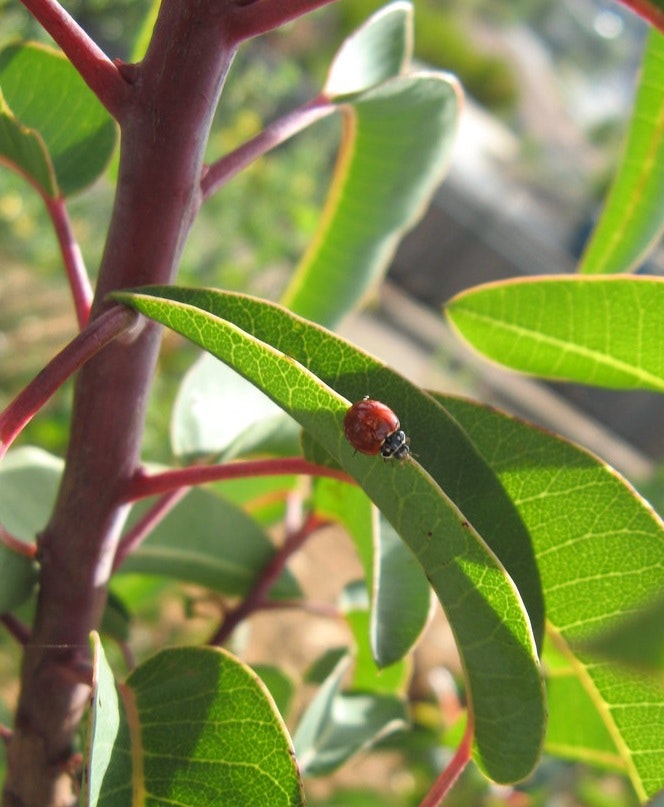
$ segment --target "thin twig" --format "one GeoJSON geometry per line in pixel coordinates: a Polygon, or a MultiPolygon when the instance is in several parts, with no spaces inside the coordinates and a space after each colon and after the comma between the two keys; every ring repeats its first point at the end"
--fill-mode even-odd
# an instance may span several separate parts
{"type": "Polygon", "coordinates": [[[229,154],[209,166],[202,177],[201,188],[203,199],[207,199],[238,173],[258,158],[315,122],[331,114],[337,108],[323,96],[319,95],[305,104],[293,110],[278,120],[269,125],[253,138],[229,154]]]}
{"type": "Polygon", "coordinates": [[[469,714],[468,722],[461,742],[450,762],[440,775],[427,795],[421,803],[419,807],[438,807],[454,784],[471,758],[472,743],[474,736],[474,725],[471,717],[469,714]]]}
{"type": "Polygon", "coordinates": [[[354,484],[354,480],[343,470],[314,464],[301,457],[287,457],[245,461],[236,461],[229,463],[201,466],[193,466],[152,474],[141,472],[130,479],[122,499],[123,502],[133,502],[150,496],[168,493],[181,488],[186,488],[217,481],[257,476],[300,475],[323,476],[354,484]]]}
{"type": "Polygon", "coordinates": [[[227,612],[220,627],[209,640],[210,645],[221,645],[226,642],[236,627],[252,613],[263,608],[268,601],[269,592],[281,575],[290,557],[318,530],[329,522],[314,514],[310,514],[300,529],[288,536],[281,547],[266,565],[256,580],[252,589],[237,607],[227,612]]]}
{"type": "Polygon", "coordinates": [[[129,555],[137,549],[143,541],[166,516],[182,499],[190,489],[186,487],[181,487],[167,493],[160,498],[148,511],[126,534],[119,543],[113,565],[114,573],[121,566],[129,555]]]}
{"type": "Polygon", "coordinates": [[[62,197],[52,198],[44,195],[45,203],[57,236],[71,290],[79,326],[81,330],[87,326],[93,293],[80,248],[73,234],[65,202],[62,197]]]}
{"type": "Polygon", "coordinates": [[[55,0],[21,0],[24,5],[51,36],[60,47],[86,83],[109,112],[116,120],[120,120],[130,88],[118,68],[60,4],[55,0]]]}
{"type": "Polygon", "coordinates": [[[336,0],[238,0],[234,9],[227,22],[228,34],[238,43],[249,38],[269,32],[295,19],[328,4],[336,0]]]}
{"type": "Polygon", "coordinates": [[[17,396],[0,415],[0,458],[4,454],[13,441],[25,426],[39,410],[73,373],[110,342],[135,325],[139,318],[135,312],[123,306],[114,306],[96,319],[49,362],[46,366],[17,396]]]}
{"type": "Polygon", "coordinates": [[[31,632],[27,626],[10,613],[7,613],[0,615],[0,623],[2,623],[9,633],[20,645],[25,646],[30,640],[31,636],[31,632]]]}

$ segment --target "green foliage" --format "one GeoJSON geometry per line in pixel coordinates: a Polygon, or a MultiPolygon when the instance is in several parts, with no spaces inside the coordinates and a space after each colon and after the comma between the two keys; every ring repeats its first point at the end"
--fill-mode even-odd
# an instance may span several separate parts
{"type": "MultiPolygon", "coordinates": [[[[306,682],[318,688],[299,717],[290,714],[298,681],[276,665],[258,665],[254,672],[229,651],[191,646],[159,651],[118,683],[98,636],[93,636],[94,670],[82,805],[158,803],[303,805],[303,776],[329,775],[359,752],[379,745],[396,748],[429,783],[438,775],[440,744],[460,744],[463,728],[472,729],[474,769],[459,785],[456,803],[494,803],[477,795],[479,774],[508,785],[531,774],[542,751],[628,777],[641,802],[664,787],[661,602],[664,525],[630,485],[595,457],[568,442],[481,405],[422,390],[321,325],[339,322],[383,275],[394,247],[426,206],[445,171],[459,110],[459,86],[447,76],[411,71],[413,26],[421,56],[450,68],[465,63],[465,82],[505,105],[514,88],[501,63],[473,54],[456,22],[432,3],[394,2],[349,37],[336,53],[320,97],[342,117],[341,147],[330,192],[318,230],[308,202],[318,194],[313,175],[327,169],[332,128],[319,127],[302,152],[259,163],[208,203],[198,234],[222,234],[223,249],[208,253],[194,245],[184,254],[184,275],[234,286],[252,285],[256,267],[278,263],[286,308],[242,293],[170,286],[136,288],[112,296],[209,352],[184,377],[171,413],[171,441],[158,455],[184,463],[182,484],[214,458],[225,472],[258,455],[275,472],[189,491],[171,512],[159,512],[166,499],[148,499],[131,506],[124,541],[155,521],[115,576],[101,629],[124,650],[141,609],[162,609],[168,579],[181,583],[177,596],[212,608],[216,621],[246,618],[257,610],[311,605],[286,560],[309,535],[292,527],[297,501],[317,527],[329,520],[344,526],[359,556],[363,578],[340,591],[334,612],[347,628],[346,644],[322,652],[306,682]],[[467,719],[424,721],[409,702],[412,652],[429,621],[432,590],[444,608],[460,655],[467,719]],[[395,409],[414,453],[403,463],[357,453],[343,437],[343,417],[349,404],[370,392],[395,409]],[[285,462],[292,459],[319,477],[305,494],[285,462]],[[270,534],[286,525],[286,540],[275,544],[270,534]],[[250,247],[253,254],[244,267],[236,255],[250,247]],[[283,281],[302,251],[299,269],[283,281]]],[[[612,387],[663,390],[661,281],[626,278],[535,278],[466,291],[449,303],[446,313],[460,334],[493,360],[535,375],[612,387]]],[[[115,144],[115,126],[65,58],[42,46],[13,46],[0,54],[0,155],[48,201],[83,190],[102,175],[115,144]]],[[[583,267],[586,272],[628,272],[645,254],[661,225],[661,36],[652,34],[625,161],[583,267]]],[[[39,573],[33,543],[54,508],[63,462],[41,451],[19,448],[0,465],[0,524],[15,541],[0,534],[0,612],[34,611],[39,573]]],[[[211,161],[256,135],[287,99],[296,103],[303,75],[279,68],[257,50],[229,84],[207,151],[211,161]],[[269,82],[280,98],[252,106],[269,82]]],[[[356,14],[366,16],[366,2],[343,2],[338,8],[346,23],[356,14]]],[[[584,804],[603,803],[591,782],[583,791],[584,804]]],[[[371,803],[373,796],[348,792],[345,803],[371,803]]]]}
{"type": "MultiPolygon", "coordinates": [[[[517,90],[515,79],[508,64],[498,57],[488,55],[476,46],[464,25],[462,16],[447,4],[442,4],[433,0],[418,1],[414,23],[415,53],[418,58],[432,65],[448,70],[457,75],[467,92],[487,107],[503,111],[510,108],[516,100],[517,90]]],[[[343,0],[338,9],[344,31],[348,33],[383,4],[378,0],[343,0]]]]}

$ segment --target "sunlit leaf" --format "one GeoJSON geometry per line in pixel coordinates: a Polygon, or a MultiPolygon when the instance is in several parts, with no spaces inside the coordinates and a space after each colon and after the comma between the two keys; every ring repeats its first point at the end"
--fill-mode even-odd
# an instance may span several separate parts
{"type": "Polygon", "coordinates": [[[634,277],[550,277],[486,284],[457,295],[447,304],[446,313],[453,326],[474,348],[495,361],[514,369],[548,378],[614,388],[664,391],[664,352],[660,349],[664,341],[664,281],[660,278],[634,277]]]}
{"type": "MultiPolygon", "coordinates": [[[[664,785],[664,689],[653,679],[605,661],[583,646],[588,639],[622,624],[625,616],[637,612],[664,588],[664,525],[644,500],[610,468],[589,453],[556,436],[475,403],[443,397],[444,404],[462,424],[489,463],[495,469],[531,533],[544,589],[551,646],[556,652],[551,704],[551,749],[572,757],[620,768],[629,775],[640,796],[651,795],[664,785]]],[[[661,625],[650,624],[650,630],[661,632],[661,625]]],[[[650,637],[645,633],[639,637],[647,645],[650,637]]]]}
{"type": "Polygon", "coordinates": [[[626,272],[636,269],[664,232],[664,99],[664,34],[652,28],[647,38],[639,86],[625,148],[601,216],[580,263],[579,271],[589,274],[596,273],[626,272]]]}
{"type": "Polygon", "coordinates": [[[285,305],[305,317],[331,326],[369,294],[384,273],[401,237],[420,219],[447,168],[461,102],[461,88],[452,76],[441,73],[408,73],[412,39],[412,11],[409,3],[397,2],[378,12],[342,45],[332,65],[323,93],[341,111],[343,130],[334,176],[319,228],[282,298],[285,305]]]}
{"type": "Polygon", "coordinates": [[[539,620],[537,573],[532,574],[530,542],[497,480],[451,417],[429,396],[348,343],[280,307],[247,296],[162,286],[113,296],[183,334],[228,363],[263,390],[299,422],[363,487],[422,564],[454,631],[467,674],[476,731],[475,760],[490,777],[507,782],[526,776],[538,759],[545,722],[544,693],[531,625],[512,579],[478,533],[477,522],[484,524],[500,558],[504,557],[532,601],[534,619],[539,620]],[[384,391],[380,397],[397,410],[418,454],[417,460],[391,463],[356,453],[344,437],[342,424],[349,400],[358,400],[367,389],[384,391]],[[434,481],[432,474],[468,506],[463,509],[434,481]]]}

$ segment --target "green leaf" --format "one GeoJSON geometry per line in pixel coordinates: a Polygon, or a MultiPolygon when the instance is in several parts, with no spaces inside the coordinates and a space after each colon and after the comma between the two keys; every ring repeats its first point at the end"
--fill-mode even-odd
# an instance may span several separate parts
{"type": "Polygon", "coordinates": [[[457,295],[447,304],[446,313],[453,326],[475,349],[492,359],[514,369],[548,378],[621,389],[635,388],[664,391],[664,354],[661,349],[664,339],[664,281],[660,278],[634,277],[550,277],[486,284],[457,295]]]}
{"type": "Polygon", "coordinates": [[[46,526],[54,504],[63,467],[62,460],[35,447],[24,447],[9,451],[0,465],[0,523],[12,536],[24,541],[34,543],[37,534],[46,526]]]}
{"type": "MultiPolygon", "coordinates": [[[[640,796],[651,795],[664,786],[664,691],[655,681],[602,661],[582,648],[584,640],[617,626],[627,614],[636,613],[664,588],[664,525],[644,500],[612,469],[587,452],[551,434],[481,406],[445,397],[443,402],[465,428],[480,451],[495,470],[514,501],[532,536],[544,589],[550,637],[587,693],[613,741],[613,757],[620,760],[640,796]]],[[[550,702],[558,752],[565,746],[573,757],[587,758],[612,756],[606,744],[606,731],[601,737],[582,710],[570,720],[571,706],[563,699],[550,702]],[[564,712],[554,716],[554,706],[564,712]],[[560,731],[566,720],[568,732],[560,731]]]]}
{"type": "Polygon", "coordinates": [[[364,569],[367,587],[371,594],[371,614],[369,632],[373,656],[378,667],[385,667],[403,658],[412,648],[419,638],[426,624],[430,610],[431,589],[424,573],[413,554],[396,535],[389,522],[376,516],[373,505],[361,489],[330,479],[321,478],[315,483],[313,503],[316,511],[343,524],[355,543],[364,569]]]}
{"type": "Polygon", "coordinates": [[[374,694],[386,694],[403,698],[407,692],[412,666],[407,660],[397,660],[387,668],[378,666],[370,639],[373,639],[372,622],[372,614],[369,610],[369,597],[364,580],[351,583],[345,587],[340,600],[340,608],[354,638],[354,645],[352,677],[348,683],[355,691],[374,694]]]}
{"type": "Polygon", "coordinates": [[[340,104],[343,123],[342,143],[331,187],[319,228],[282,299],[284,305],[303,316],[331,326],[366,297],[385,272],[399,241],[421,216],[445,172],[456,127],[460,100],[460,87],[450,76],[441,74],[423,74],[394,78],[340,104]]]}
{"type": "Polygon", "coordinates": [[[330,455],[357,479],[422,564],[451,624],[465,667],[475,719],[475,758],[486,774],[499,781],[514,781],[528,774],[538,759],[545,722],[544,693],[531,626],[513,581],[476,531],[481,522],[531,599],[535,621],[538,625],[538,576],[532,573],[529,540],[497,480],[452,418],[429,397],[392,371],[334,335],[277,306],[243,295],[170,287],[118,293],[113,296],[179,332],[212,352],[262,389],[309,431],[330,455]],[[343,418],[349,402],[333,389],[355,401],[367,391],[383,390],[382,399],[402,414],[419,460],[391,463],[356,453],[343,437],[343,418]],[[434,480],[433,476],[468,506],[464,512],[434,480]]]}
{"type": "Polygon", "coordinates": [[[261,804],[290,807],[304,804],[303,794],[288,735],[267,691],[253,672],[226,651],[209,648],[175,648],[162,651],[137,668],[120,689],[121,701],[114,694],[111,674],[97,653],[97,677],[104,689],[95,693],[90,768],[90,792],[98,795],[92,805],[126,807],[138,804],[177,804],[183,807],[208,807],[212,804],[231,804],[238,807],[261,804]]]}
{"type": "Polygon", "coordinates": [[[107,164],[115,147],[116,137],[115,123],[68,60],[59,52],[45,45],[31,44],[9,46],[0,53],[0,87],[6,103],[17,121],[10,136],[6,114],[2,119],[5,144],[0,140],[0,147],[5,158],[34,182],[44,195],[53,197],[61,193],[66,196],[82,190],[98,178],[107,164]],[[7,135],[16,142],[13,155],[5,153],[7,135]],[[52,169],[47,166],[45,153],[37,148],[40,139],[45,144],[52,169]]]}
{"type": "Polygon", "coordinates": [[[132,774],[133,764],[129,726],[125,709],[98,635],[93,633],[91,639],[93,651],[93,678],[89,724],[86,747],[86,762],[80,803],[81,807],[114,807],[133,806],[135,802],[132,791],[132,774]]]}
{"type": "Polygon", "coordinates": [[[582,646],[583,650],[658,678],[660,683],[664,683],[664,634],[661,628],[664,621],[664,597],[658,595],[639,610],[627,616],[610,629],[588,639],[582,646]]]}
{"type": "MultiPolygon", "coordinates": [[[[190,582],[231,595],[244,596],[274,554],[274,546],[257,523],[236,506],[221,498],[203,490],[193,489],[156,527],[147,538],[127,559],[119,571],[123,573],[153,574],[190,582]]],[[[292,599],[302,595],[299,586],[287,570],[276,583],[271,593],[271,597],[292,599]]],[[[130,524],[134,522],[146,511],[149,505],[145,503],[134,507],[130,524]]]]}
{"type": "Polygon", "coordinates": [[[12,167],[18,172],[29,179],[47,196],[54,198],[57,194],[57,188],[54,174],[46,146],[37,132],[24,126],[14,115],[5,101],[0,88],[0,160],[12,167]]]}
{"type": "Polygon", "coordinates": [[[664,232],[664,114],[664,35],[652,27],[647,38],[639,86],[623,156],[607,198],[603,212],[580,263],[579,271],[589,274],[600,273],[627,272],[637,268],[664,232]]]}
{"type": "Polygon", "coordinates": [[[270,399],[227,366],[221,364],[205,352],[187,372],[180,387],[173,409],[171,425],[172,448],[176,456],[188,456],[218,454],[243,432],[248,429],[252,430],[258,423],[282,411],[270,399]]]}
{"type": "Polygon", "coordinates": [[[374,744],[382,737],[407,725],[407,718],[403,702],[392,696],[341,694],[342,680],[350,662],[347,656],[340,661],[308,707],[299,724],[294,737],[294,746],[300,769],[305,775],[316,776],[329,774],[358,752],[374,744]]]}
{"type": "Polygon", "coordinates": [[[46,526],[56,495],[62,467],[60,460],[36,448],[26,447],[8,452],[0,466],[0,524],[12,537],[31,545],[24,551],[0,540],[0,613],[12,610],[34,594],[38,575],[38,567],[32,555],[36,535],[46,526]]]}
{"type": "Polygon", "coordinates": [[[364,91],[402,73],[409,64],[412,55],[413,21],[412,5],[408,2],[393,2],[373,14],[360,28],[347,38],[339,49],[330,67],[323,92],[329,98],[336,98],[364,91]]]}
{"type": "Polygon", "coordinates": [[[251,667],[259,677],[269,692],[274,702],[279,713],[283,716],[287,715],[292,702],[295,689],[292,679],[287,675],[285,671],[278,667],[266,664],[255,664],[251,667]]]}

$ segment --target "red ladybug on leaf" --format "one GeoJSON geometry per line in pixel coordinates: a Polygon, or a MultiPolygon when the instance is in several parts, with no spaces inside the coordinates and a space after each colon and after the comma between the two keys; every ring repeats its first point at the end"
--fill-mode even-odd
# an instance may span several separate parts
{"type": "Polygon", "coordinates": [[[400,460],[406,459],[410,455],[409,439],[401,429],[399,419],[387,405],[367,397],[353,404],[346,413],[344,419],[344,433],[348,441],[357,451],[369,455],[381,454],[384,459],[394,458],[400,460]]]}

